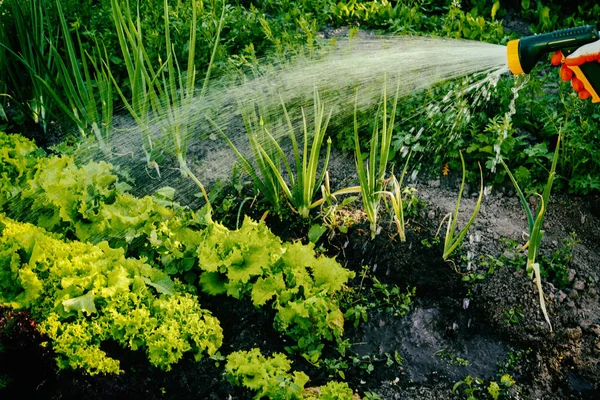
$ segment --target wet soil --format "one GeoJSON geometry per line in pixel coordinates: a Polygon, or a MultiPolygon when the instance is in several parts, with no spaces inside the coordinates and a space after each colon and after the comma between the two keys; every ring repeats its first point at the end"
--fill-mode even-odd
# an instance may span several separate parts
{"type": "MultiPolygon", "coordinates": [[[[379,234],[372,240],[357,203],[349,212],[356,223],[347,232],[325,235],[319,243],[321,249],[358,274],[350,285],[356,289],[367,290],[360,278],[364,266],[381,282],[404,289],[416,288],[416,294],[409,312],[402,318],[380,309],[370,310],[368,321],[355,328],[347,321],[346,335],[351,344],[345,378],[358,393],[373,392],[385,399],[417,399],[466,398],[460,391],[452,393],[453,384],[470,376],[485,379],[478,396],[485,398],[489,382],[508,372],[518,383],[507,398],[538,399],[600,399],[600,238],[599,199],[552,196],[546,217],[542,256],[563,248],[563,240],[574,232],[579,240],[566,267],[567,282],[560,284],[544,278],[543,287],[553,328],[551,333],[540,311],[537,290],[520,265],[521,257],[507,246],[507,240],[523,244],[527,224],[519,202],[510,187],[495,190],[484,198],[481,210],[460,251],[448,261],[443,261],[441,245],[434,238],[442,217],[453,210],[459,184],[456,176],[437,179],[409,182],[426,205],[408,218],[407,242],[399,242],[394,228],[383,217],[379,234]],[[402,356],[403,363],[386,362],[393,353],[402,356]],[[504,261],[490,272],[489,259],[504,261]],[[464,278],[479,273],[484,277],[471,283],[464,278]],[[511,310],[517,314],[517,319],[509,320],[511,310]]],[[[156,399],[160,398],[249,399],[251,393],[229,385],[223,375],[223,360],[206,359],[198,363],[186,358],[167,373],[149,367],[141,354],[125,352],[107,345],[108,350],[123,361],[124,375],[109,377],[90,377],[77,372],[56,373],[50,350],[41,351],[30,341],[24,345],[12,343],[2,355],[2,364],[15,366],[7,372],[14,380],[6,394],[13,398],[75,399],[134,398],[156,399]],[[29,350],[27,358],[23,357],[23,347],[29,350]]],[[[255,308],[248,302],[201,296],[201,303],[218,317],[224,330],[225,341],[220,353],[225,356],[235,350],[260,347],[264,353],[285,352],[286,341],[272,328],[273,314],[255,308]]],[[[332,160],[332,185],[339,187],[352,183],[356,177],[351,158],[337,154],[332,160]]],[[[337,377],[334,370],[314,367],[299,357],[293,357],[294,368],[308,373],[312,385],[319,385],[337,377]]],[[[306,239],[306,224],[293,224],[269,215],[268,223],[281,237],[306,239]]],[[[475,203],[477,193],[468,187],[461,206],[459,226],[465,223],[475,203]]],[[[257,217],[263,211],[248,201],[242,210],[257,217]]],[[[325,357],[340,357],[333,351],[326,351],[325,357]]]]}

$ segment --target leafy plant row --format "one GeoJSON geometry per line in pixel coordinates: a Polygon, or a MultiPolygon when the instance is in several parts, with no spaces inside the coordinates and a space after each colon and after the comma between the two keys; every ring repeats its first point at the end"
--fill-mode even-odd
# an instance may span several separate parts
{"type": "Polygon", "coordinates": [[[504,30],[499,20],[506,16],[508,9],[513,14],[510,18],[517,18],[526,22],[531,30],[536,33],[594,23],[600,14],[600,6],[591,0],[585,0],[572,4],[554,0],[506,0],[502,1],[476,0],[457,0],[451,1],[441,0],[393,1],[343,0],[332,6],[331,11],[334,20],[354,23],[373,28],[384,28],[397,33],[436,33],[461,38],[497,42],[504,38],[504,30]]]}
{"type": "Polygon", "coordinates": [[[57,355],[58,368],[83,369],[92,375],[120,372],[120,362],[101,349],[102,342],[113,340],[125,348],[144,350],[151,364],[167,370],[187,352],[192,352],[199,361],[204,355],[213,355],[222,344],[223,336],[218,320],[201,308],[197,298],[186,292],[164,272],[150,266],[142,260],[125,258],[122,249],[111,249],[105,241],[95,245],[79,242],[66,242],[58,236],[33,225],[18,222],[0,215],[0,304],[18,309],[28,309],[37,322],[39,331],[48,336],[57,355]]]}
{"type": "Polygon", "coordinates": [[[107,241],[112,248],[124,248],[127,255],[147,259],[149,264],[170,274],[178,276],[188,283],[196,283],[207,293],[213,295],[226,294],[239,299],[248,298],[258,307],[269,305],[276,311],[275,327],[293,338],[297,342],[289,350],[297,350],[313,363],[318,361],[325,341],[338,342],[341,352],[344,321],[336,296],[354,274],[340,266],[334,259],[316,255],[312,244],[284,243],[263,224],[246,218],[240,230],[232,231],[212,221],[208,213],[186,210],[169,200],[173,193],[166,188],[154,197],[137,198],[127,193],[127,187],[112,173],[110,164],[91,162],[79,168],[69,156],[39,157],[34,144],[18,135],[0,134],[3,152],[0,156],[0,173],[3,179],[0,189],[0,203],[9,215],[51,231],[83,241],[95,243],[107,241]]]}
{"type": "Polygon", "coordinates": [[[225,368],[228,379],[231,383],[248,388],[256,392],[254,399],[264,399],[262,398],[293,400],[338,400],[359,399],[359,395],[354,395],[346,383],[331,381],[325,385],[317,388],[304,388],[309,379],[305,373],[296,371],[290,373],[291,363],[283,353],[275,353],[270,357],[263,356],[258,348],[254,348],[249,351],[236,351],[228,356],[225,368]]]}

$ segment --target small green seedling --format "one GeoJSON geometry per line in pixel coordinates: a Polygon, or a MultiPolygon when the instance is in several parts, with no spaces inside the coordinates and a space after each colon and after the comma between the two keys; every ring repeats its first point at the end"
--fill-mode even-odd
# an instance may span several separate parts
{"type": "Polygon", "coordinates": [[[440,229],[446,219],[448,219],[447,224],[446,237],[445,235],[443,258],[445,261],[450,255],[462,242],[479,211],[483,196],[483,175],[481,166],[479,163],[480,175],[480,190],[478,199],[475,208],[471,217],[465,226],[455,235],[457,224],[460,203],[464,189],[466,173],[464,159],[462,153],[459,153],[460,155],[462,166],[462,181],[454,213],[450,213],[445,216],[440,225],[440,229]]]}
{"type": "Polygon", "coordinates": [[[452,393],[455,393],[460,387],[464,385],[463,393],[467,396],[466,400],[477,400],[476,393],[481,390],[480,386],[484,384],[484,380],[476,377],[474,378],[467,374],[467,377],[463,380],[456,382],[452,389],[452,393]]]}

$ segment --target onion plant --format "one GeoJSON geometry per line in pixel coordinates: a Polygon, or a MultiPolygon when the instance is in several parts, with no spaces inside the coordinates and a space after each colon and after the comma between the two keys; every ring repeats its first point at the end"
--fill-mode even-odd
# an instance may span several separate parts
{"type": "Polygon", "coordinates": [[[400,83],[398,82],[391,112],[388,117],[386,88],[386,84],[384,81],[383,92],[383,100],[381,105],[377,112],[374,126],[371,137],[369,157],[367,164],[363,157],[359,140],[357,114],[358,94],[357,90],[355,103],[354,118],[355,161],[360,187],[349,188],[337,192],[349,193],[359,189],[361,193],[364,208],[370,223],[371,237],[374,238],[377,232],[377,217],[382,195],[384,191],[385,183],[385,177],[390,153],[390,149],[399,91],[400,83]],[[382,119],[380,128],[379,118],[380,114],[382,119]]]}
{"type": "Polygon", "coordinates": [[[400,177],[400,181],[398,181],[393,173],[391,179],[392,191],[386,190],[382,191],[379,193],[388,196],[391,202],[393,213],[394,215],[393,220],[396,225],[399,237],[403,243],[406,239],[406,235],[404,214],[401,189],[403,178],[406,173],[411,154],[409,153],[403,170],[400,177]]]}
{"type": "Polygon", "coordinates": [[[243,154],[223,131],[211,118],[207,116],[208,120],[214,128],[228,144],[236,155],[243,171],[252,178],[255,189],[264,196],[267,201],[276,211],[280,210],[283,200],[281,184],[271,172],[272,170],[265,158],[270,158],[275,165],[280,165],[281,161],[278,154],[271,144],[271,142],[266,140],[268,134],[268,130],[262,116],[265,113],[257,112],[255,104],[243,106],[241,112],[248,139],[252,153],[252,158],[243,154]]]}
{"type": "Polygon", "coordinates": [[[480,177],[480,190],[478,199],[476,203],[475,208],[467,224],[456,234],[456,232],[460,203],[464,189],[466,173],[464,159],[461,151],[460,155],[462,167],[462,180],[454,213],[450,213],[443,218],[442,225],[447,218],[447,227],[444,245],[443,257],[445,261],[450,255],[462,242],[472,224],[475,220],[481,205],[484,190],[483,183],[483,175],[481,166],[479,163],[480,177]]]}
{"type": "Polygon", "coordinates": [[[540,198],[540,204],[534,219],[534,214],[515,178],[506,164],[502,159],[501,162],[504,167],[516,190],[518,196],[525,211],[527,217],[529,234],[529,242],[523,247],[528,249],[527,262],[526,270],[530,279],[534,279],[536,286],[538,290],[540,306],[545,319],[552,333],[552,327],[545,304],[543,289],[541,283],[541,276],[539,264],[536,261],[544,231],[542,228],[543,220],[549,201],[550,194],[552,187],[559,155],[562,132],[559,131],[557,142],[549,175],[546,185],[540,198]]]}
{"type": "Polygon", "coordinates": [[[131,91],[131,100],[126,97],[113,75],[111,73],[111,78],[119,95],[125,106],[138,125],[142,140],[142,149],[145,155],[148,165],[160,173],[157,163],[153,159],[153,154],[155,138],[150,128],[150,110],[151,102],[150,97],[154,90],[154,82],[158,75],[155,71],[152,75],[145,65],[151,65],[148,55],[144,47],[139,13],[134,21],[127,3],[127,7],[123,11],[118,0],[111,0],[111,7],[117,35],[128,77],[131,91]]]}
{"type": "Polygon", "coordinates": [[[285,180],[281,169],[259,142],[259,149],[271,169],[270,173],[276,178],[293,210],[304,218],[308,218],[310,210],[322,204],[323,200],[314,201],[314,197],[320,189],[328,165],[331,147],[331,139],[328,137],[325,159],[319,176],[318,171],[320,154],[326,131],[331,115],[331,110],[325,117],[325,107],[321,102],[318,94],[315,90],[314,97],[313,111],[314,119],[312,141],[309,152],[309,137],[307,120],[304,109],[302,107],[303,135],[303,147],[301,155],[296,138],[296,134],[285,105],[282,100],[282,108],[286,120],[288,133],[293,147],[295,166],[294,172],[277,140],[267,131],[268,139],[278,154],[286,170],[289,183],[285,180]]]}
{"type": "Polygon", "coordinates": [[[113,104],[112,84],[110,80],[110,70],[106,61],[108,57],[104,48],[103,55],[97,42],[93,57],[88,52],[84,51],[80,37],[77,32],[78,52],[75,49],[60,2],[56,1],[67,57],[66,63],[62,58],[56,47],[52,45],[51,50],[59,66],[58,80],[64,90],[60,94],[44,80],[37,76],[60,108],[77,126],[82,136],[86,138],[88,130],[92,131],[101,149],[106,156],[110,157],[110,138],[112,130],[113,104]],[[86,57],[93,67],[94,73],[92,78],[86,57]]]}
{"type": "Polygon", "coordinates": [[[131,85],[132,95],[131,102],[126,98],[121,90],[116,88],[127,108],[138,124],[142,135],[143,147],[148,163],[160,173],[159,167],[152,158],[157,142],[150,128],[152,115],[158,119],[156,124],[164,138],[170,138],[173,146],[165,146],[164,150],[172,151],[177,159],[182,176],[191,178],[199,187],[206,201],[210,203],[204,186],[191,171],[186,160],[188,143],[190,139],[192,126],[195,122],[192,105],[204,96],[211,72],[224,20],[225,4],[223,6],[215,37],[210,61],[206,71],[204,84],[199,98],[194,96],[196,71],[194,63],[197,25],[197,3],[193,2],[187,65],[185,73],[180,68],[170,37],[169,6],[167,0],[164,1],[165,44],[167,51],[166,61],[159,60],[159,67],[155,69],[144,46],[139,14],[134,21],[128,8],[123,12],[116,0],[112,0],[113,17],[117,28],[117,34],[131,85]]]}
{"type": "MultiPolygon", "coordinates": [[[[180,170],[182,176],[191,178],[200,188],[208,203],[208,197],[203,186],[188,167],[187,160],[187,151],[192,129],[192,124],[196,123],[192,106],[194,102],[201,101],[205,94],[210,77],[223,25],[225,9],[225,2],[223,5],[215,37],[210,60],[206,70],[204,82],[199,98],[194,96],[196,71],[195,64],[195,55],[197,20],[197,3],[192,1],[192,20],[190,28],[187,68],[184,77],[180,68],[173,45],[171,44],[170,35],[169,10],[168,1],[164,0],[165,43],[168,54],[166,62],[160,69],[160,78],[156,86],[156,90],[150,93],[152,107],[154,112],[160,119],[160,127],[164,136],[171,138],[175,155],[178,161],[180,170]]],[[[153,74],[152,66],[148,63],[147,68],[153,74]]]]}
{"type": "Polygon", "coordinates": [[[51,50],[57,41],[57,32],[51,31],[52,26],[48,24],[43,0],[32,0],[28,1],[16,0],[10,0],[3,6],[12,17],[12,25],[7,25],[0,23],[0,46],[3,50],[0,62],[0,80],[11,83],[6,87],[18,88],[19,93],[12,93],[17,105],[21,102],[25,104],[29,114],[35,122],[41,124],[43,130],[47,131],[47,119],[54,107],[48,95],[46,88],[47,84],[54,85],[53,81],[57,70],[54,54],[51,50]]]}
{"type": "MultiPolygon", "coordinates": [[[[194,64],[196,39],[197,5],[194,1],[192,5],[192,21],[190,27],[190,34],[187,65],[184,78],[181,70],[172,44],[170,39],[169,8],[167,0],[164,0],[165,43],[168,53],[166,64],[160,71],[160,78],[156,86],[156,92],[153,93],[151,98],[154,111],[161,121],[160,126],[165,136],[171,138],[175,155],[178,160],[182,176],[191,176],[186,160],[188,143],[191,135],[191,124],[195,123],[192,104],[201,100],[205,92],[216,52],[222,27],[224,14],[222,13],[217,30],[210,61],[207,68],[205,80],[200,98],[194,98],[196,69],[194,64]]],[[[152,67],[148,64],[148,69],[152,72],[152,67]]]]}
{"type": "Polygon", "coordinates": [[[323,203],[324,199],[314,200],[322,185],[328,164],[331,147],[331,140],[327,139],[327,146],[324,163],[319,174],[318,170],[321,150],[324,140],[326,131],[331,115],[331,110],[326,117],[325,108],[320,99],[319,95],[315,90],[313,102],[314,122],[312,128],[313,132],[309,135],[309,127],[304,109],[302,109],[303,132],[302,130],[303,146],[301,151],[296,138],[296,134],[293,124],[286,107],[282,99],[282,109],[285,120],[285,129],[291,141],[295,165],[293,169],[276,137],[265,124],[261,115],[257,114],[255,107],[249,112],[245,112],[244,120],[254,160],[244,156],[227,136],[220,130],[221,134],[236,154],[244,171],[252,177],[255,186],[276,209],[280,208],[282,204],[281,192],[294,211],[304,218],[308,218],[310,211],[323,203]]]}

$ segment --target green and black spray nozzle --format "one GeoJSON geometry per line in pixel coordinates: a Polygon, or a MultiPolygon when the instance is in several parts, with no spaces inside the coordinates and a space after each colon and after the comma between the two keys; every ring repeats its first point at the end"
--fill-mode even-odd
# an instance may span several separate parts
{"type": "MultiPolygon", "coordinates": [[[[584,45],[599,40],[598,30],[593,26],[579,27],[561,30],[545,34],[534,35],[511,41],[507,45],[507,53],[508,65],[511,72],[516,75],[518,74],[529,73],[544,54],[552,52],[561,51],[565,57],[570,54],[578,48],[584,45]]],[[[600,63],[593,62],[584,64],[579,67],[570,67],[578,78],[583,82],[584,86],[592,96],[594,102],[599,102],[600,98],[598,94],[600,91],[600,63]]]]}

